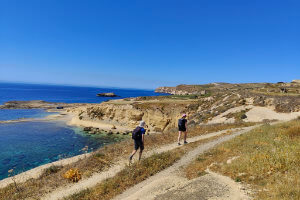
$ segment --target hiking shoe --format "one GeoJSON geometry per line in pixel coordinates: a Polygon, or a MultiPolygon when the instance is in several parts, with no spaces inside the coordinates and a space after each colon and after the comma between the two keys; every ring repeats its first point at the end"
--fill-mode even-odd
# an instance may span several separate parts
{"type": "Polygon", "coordinates": [[[187,144],[189,142],[185,141],[184,140],[184,144],[187,144]]]}
{"type": "Polygon", "coordinates": [[[181,145],[181,143],[178,143],[178,145],[181,145]]]}

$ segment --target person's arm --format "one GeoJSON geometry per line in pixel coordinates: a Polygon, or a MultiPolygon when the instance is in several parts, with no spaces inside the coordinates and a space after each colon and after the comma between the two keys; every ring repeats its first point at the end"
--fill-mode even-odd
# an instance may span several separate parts
{"type": "Polygon", "coordinates": [[[186,133],[188,131],[187,124],[187,120],[185,123],[186,133]]]}
{"type": "Polygon", "coordinates": [[[142,132],[142,141],[144,144],[144,138],[146,131],[143,127],[142,132]]]}

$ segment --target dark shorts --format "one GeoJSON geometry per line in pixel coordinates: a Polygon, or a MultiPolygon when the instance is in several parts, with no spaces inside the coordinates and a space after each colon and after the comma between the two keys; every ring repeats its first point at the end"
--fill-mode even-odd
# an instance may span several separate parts
{"type": "Polygon", "coordinates": [[[144,150],[144,145],[142,141],[143,140],[134,140],[134,146],[135,150],[138,150],[140,148],[141,151],[144,150]]]}
{"type": "Polygon", "coordinates": [[[179,131],[186,132],[186,128],[184,127],[178,127],[179,131]]]}

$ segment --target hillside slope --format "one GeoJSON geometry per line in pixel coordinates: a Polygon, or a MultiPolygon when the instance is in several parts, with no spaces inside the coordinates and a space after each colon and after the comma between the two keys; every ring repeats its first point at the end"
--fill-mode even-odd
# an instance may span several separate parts
{"type": "Polygon", "coordinates": [[[120,100],[113,100],[99,104],[87,105],[71,108],[67,110],[75,116],[71,122],[72,125],[91,126],[96,126],[107,131],[118,132],[130,131],[137,125],[139,120],[144,120],[148,126],[148,132],[164,132],[176,128],[178,119],[185,112],[188,116],[190,126],[202,124],[245,122],[260,122],[268,120],[290,120],[300,116],[300,84],[296,83],[260,84],[234,84],[217,83],[205,85],[181,85],[173,88],[169,87],[159,88],[155,91],[172,93],[176,95],[165,96],[129,98],[120,100]],[[285,88],[284,93],[281,88],[285,88]]]}

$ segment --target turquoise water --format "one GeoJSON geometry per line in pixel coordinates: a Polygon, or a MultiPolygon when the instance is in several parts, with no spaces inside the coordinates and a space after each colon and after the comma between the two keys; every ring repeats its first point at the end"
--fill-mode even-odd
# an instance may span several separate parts
{"type": "Polygon", "coordinates": [[[12,120],[16,120],[24,118],[43,118],[51,114],[54,114],[54,112],[45,112],[44,110],[40,109],[0,109],[0,121],[12,120]]]}
{"type": "MultiPolygon", "coordinates": [[[[8,170],[13,169],[17,173],[31,169],[40,165],[55,161],[63,157],[69,157],[83,153],[81,149],[87,145],[91,151],[106,144],[115,142],[123,138],[119,136],[108,136],[104,135],[90,136],[84,134],[77,129],[67,126],[62,122],[53,122],[48,121],[36,122],[23,122],[4,124],[0,124],[0,180],[8,176],[8,170]]],[[[22,84],[16,83],[0,83],[0,104],[10,101],[19,100],[42,100],[52,102],[79,103],[100,103],[104,101],[117,98],[96,97],[96,94],[103,92],[113,92],[121,98],[143,96],[155,96],[162,95],[150,90],[128,89],[107,88],[85,87],[50,85],[22,84]]],[[[42,118],[53,113],[48,113],[40,109],[15,109],[17,110],[0,109],[0,121],[10,120],[14,120],[22,118],[42,118]]]]}
{"type": "Polygon", "coordinates": [[[84,134],[77,129],[67,126],[62,122],[20,122],[18,123],[0,124],[0,180],[4,178],[8,177],[8,170],[13,169],[17,173],[19,173],[47,163],[59,160],[61,158],[71,157],[77,155],[82,154],[82,148],[89,146],[89,152],[106,144],[107,144],[119,141],[125,136],[113,135],[108,136],[104,134],[94,135],[93,136],[84,134]]]}

